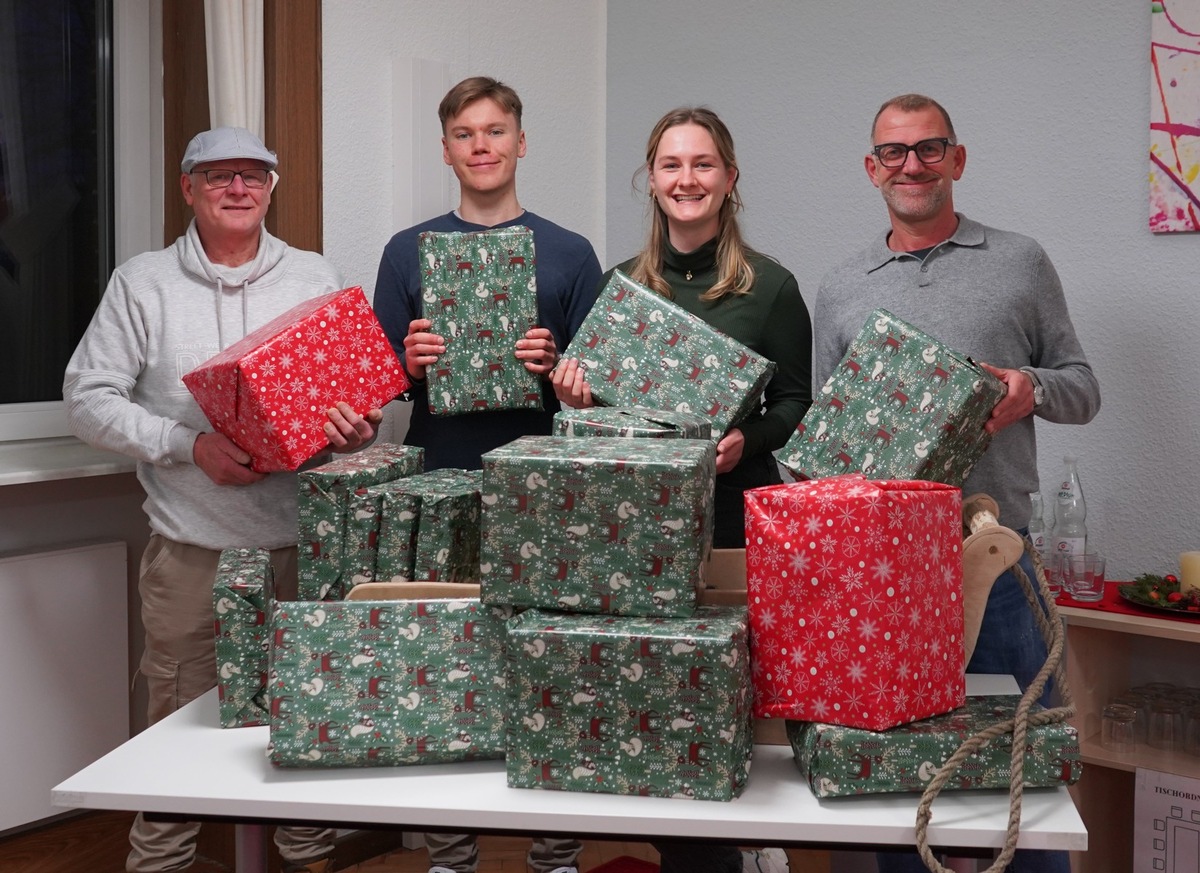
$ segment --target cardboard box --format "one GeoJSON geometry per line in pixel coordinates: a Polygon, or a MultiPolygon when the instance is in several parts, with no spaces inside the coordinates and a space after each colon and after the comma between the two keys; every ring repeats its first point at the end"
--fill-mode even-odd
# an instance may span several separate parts
{"type": "Polygon", "coordinates": [[[229,728],[268,724],[268,706],[266,696],[268,630],[266,614],[272,591],[273,570],[269,551],[262,549],[228,549],[221,552],[213,588],[214,621],[217,682],[221,727],[229,728]]]}
{"type": "Polygon", "coordinates": [[[748,603],[755,666],[756,716],[823,722],[877,731],[947,712],[964,702],[961,496],[958,488],[926,481],[871,481],[857,475],[752,489],[746,492],[748,603]]]}
{"type": "Polygon", "coordinates": [[[996,404],[1005,395],[1005,385],[970,359],[884,310],[875,310],[787,443],[774,453],[779,462],[798,477],[811,479],[856,472],[878,479],[914,479],[935,481],[960,486],[991,441],[983,428],[996,404]]]}
{"type": "Polygon", "coordinates": [[[515,356],[516,342],[538,323],[534,242],[532,230],[517,226],[479,232],[422,233],[419,240],[424,316],[434,323],[429,331],[445,338],[446,350],[427,371],[428,405],[431,414],[441,416],[502,409],[543,409],[541,378],[529,372],[515,356]]]}
{"type": "Polygon", "coordinates": [[[510,612],[481,605],[477,586],[442,583],[366,583],[352,590],[348,601],[277,602],[272,623],[270,685],[271,760],[277,765],[295,767],[377,766],[431,763],[502,757],[504,749],[505,622],[510,612]]]}
{"type": "Polygon", "coordinates": [[[643,407],[614,408],[610,407],[596,407],[585,409],[564,409],[554,415],[554,435],[565,437],[589,437],[602,436],[636,438],[679,438],[710,439],[712,434],[711,421],[696,414],[671,410],[656,410],[643,407]]]}
{"type": "Polygon", "coordinates": [[[416,447],[377,443],[361,452],[339,456],[328,463],[300,473],[298,477],[298,557],[299,597],[303,600],[341,599],[357,581],[367,581],[362,567],[370,560],[371,528],[379,523],[377,517],[355,519],[355,525],[348,527],[347,516],[378,511],[361,504],[350,510],[350,499],[370,486],[420,473],[423,468],[423,449],[416,447]],[[347,541],[348,529],[354,540],[347,541]]]}
{"type": "Polygon", "coordinates": [[[410,382],[359,286],[313,298],[291,309],[251,333],[183,376],[183,380],[216,431],[220,432],[253,457],[252,468],[260,472],[294,470],[328,447],[324,431],[328,408],[343,400],[361,413],[384,405],[409,388],[410,382]]]}
{"type": "MultiPolygon", "coordinates": [[[[964,706],[947,714],[878,732],[821,723],[787,721],[787,732],[798,768],[818,798],[896,792],[923,792],[934,775],[967,739],[997,723],[1014,717],[1019,695],[968,697],[964,706]]],[[[1022,778],[1025,787],[1047,787],[1075,784],[1082,773],[1078,734],[1068,723],[1029,727],[1022,778]]],[[[1012,734],[1001,734],[965,760],[953,778],[946,784],[945,789],[1009,789],[1011,776],[1012,734]]],[[[1035,704],[1030,714],[1043,710],[1035,704]]]]}
{"type": "Polygon", "coordinates": [[[711,438],[717,442],[728,429],[761,406],[761,395],[774,372],[775,364],[617,270],[613,275],[562,356],[578,359],[596,401],[607,406],[640,406],[701,414],[712,422],[711,438]]]}
{"type": "Polygon", "coordinates": [[[511,705],[506,765],[509,786],[518,787],[728,801],[741,794],[749,771],[751,750],[749,666],[745,611],[737,608],[700,607],[692,618],[638,618],[563,614],[531,609],[510,620],[508,685],[511,705]]]}
{"type": "Polygon", "coordinates": [[[483,455],[483,528],[480,558],[483,602],[611,614],[673,616],[690,615],[695,605],[702,563],[711,547],[715,450],[710,441],[609,438],[569,440],[552,437],[524,437],[483,455]]]}

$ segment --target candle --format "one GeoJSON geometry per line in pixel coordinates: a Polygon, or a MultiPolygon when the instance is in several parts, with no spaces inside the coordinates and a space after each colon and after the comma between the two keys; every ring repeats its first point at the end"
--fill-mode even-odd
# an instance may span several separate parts
{"type": "Polygon", "coordinates": [[[1193,590],[1200,590],[1200,551],[1191,551],[1180,554],[1180,591],[1186,594],[1193,590]]]}

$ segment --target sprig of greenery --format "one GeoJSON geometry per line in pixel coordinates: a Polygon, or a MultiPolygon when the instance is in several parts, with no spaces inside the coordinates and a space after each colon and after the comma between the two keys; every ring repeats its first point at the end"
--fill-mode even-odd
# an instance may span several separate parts
{"type": "Polygon", "coordinates": [[[1147,573],[1135,577],[1130,584],[1121,586],[1122,593],[1129,599],[1156,607],[1191,612],[1200,612],[1200,591],[1193,591],[1186,595],[1181,593],[1179,579],[1171,573],[1165,576],[1147,573]]]}

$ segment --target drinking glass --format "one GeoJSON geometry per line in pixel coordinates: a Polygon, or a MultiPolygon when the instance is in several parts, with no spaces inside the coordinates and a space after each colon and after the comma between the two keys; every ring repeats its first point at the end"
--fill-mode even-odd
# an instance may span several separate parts
{"type": "MultiPolygon", "coordinates": [[[[1075,555],[1063,559],[1070,562],[1070,578],[1069,593],[1074,600],[1085,602],[1097,602],[1103,599],[1105,580],[1105,560],[1103,556],[1093,553],[1075,555]]],[[[1064,588],[1069,586],[1064,580],[1064,588]]]]}
{"type": "MultiPolygon", "coordinates": [[[[1135,750],[1137,742],[1135,732],[1136,711],[1133,707],[1118,703],[1111,703],[1103,708],[1102,719],[1101,746],[1114,752],[1127,753],[1135,750]]],[[[1198,741],[1200,741],[1200,721],[1198,721],[1198,741]]]]}
{"type": "Polygon", "coordinates": [[[1184,740],[1183,733],[1183,707],[1173,700],[1160,699],[1152,702],[1149,716],[1148,743],[1151,747],[1166,751],[1176,751],[1182,749],[1184,740]]]}
{"type": "Polygon", "coordinates": [[[1194,756],[1200,756],[1200,708],[1194,707],[1188,711],[1185,723],[1184,748],[1187,753],[1194,756]]]}
{"type": "Polygon", "coordinates": [[[1062,573],[1062,555],[1053,552],[1046,555],[1043,563],[1047,584],[1051,597],[1057,598],[1063,590],[1062,573]]]}

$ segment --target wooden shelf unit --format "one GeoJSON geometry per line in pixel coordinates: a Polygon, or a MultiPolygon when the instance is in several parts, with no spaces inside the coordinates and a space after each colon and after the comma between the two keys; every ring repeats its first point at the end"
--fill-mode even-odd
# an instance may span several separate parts
{"type": "Polygon", "coordinates": [[[1078,711],[1073,723],[1079,731],[1084,772],[1080,781],[1071,792],[1089,833],[1089,852],[1072,854],[1073,873],[1103,873],[1108,870],[1133,870],[1134,771],[1140,767],[1200,779],[1200,758],[1183,752],[1167,753],[1141,744],[1131,753],[1119,754],[1100,747],[1101,712],[1107,701],[1133,686],[1156,680],[1172,681],[1182,685],[1200,685],[1200,648],[1189,648],[1200,643],[1200,622],[1111,613],[1072,607],[1058,607],[1066,623],[1068,678],[1078,711]]]}

